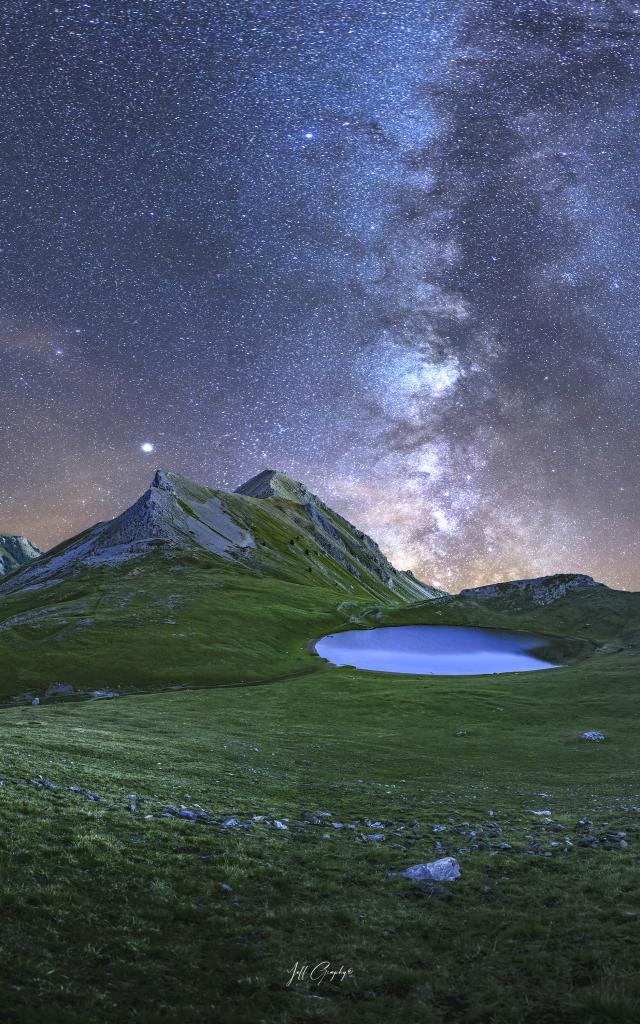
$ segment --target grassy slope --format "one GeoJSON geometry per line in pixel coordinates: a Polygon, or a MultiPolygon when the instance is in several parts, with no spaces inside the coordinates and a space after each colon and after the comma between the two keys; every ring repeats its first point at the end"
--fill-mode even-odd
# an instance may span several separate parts
{"type": "MultiPolygon", "coordinates": [[[[3,965],[0,996],[4,1020],[50,1022],[191,1021],[334,1021],[529,1022],[635,1020],[640,1002],[640,902],[637,885],[640,665],[636,648],[600,654],[562,670],[470,680],[397,677],[329,668],[302,649],[305,638],[348,625],[325,591],[253,579],[243,588],[212,593],[190,642],[213,622],[221,629],[213,646],[225,663],[210,659],[202,683],[288,676],[269,686],[209,689],[131,697],[124,700],[5,710],[0,717],[0,835],[3,965]],[[436,840],[459,858],[463,872],[450,903],[427,897],[386,873],[437,856],[436,840]],[[255,812],[292,819],[287,833],[258,823],[248,833],[160,816],[168,801],[246,819],[255,812]],[[293,962],[324,959],[353,968],[356,980],[318,989],[306,982],[286,988],[293,962]],[[585,814],[595,836],[615,828],[627,832],[627,850],[582,849],[577,844],[585,814]],[[356,831],[299,825],[303,809],[359,822],[356,831]],[[384,844],[358,842],[365,817],[386,822],[384,844]],[[600,746],[575,739],[586,728],[602,728],[610,738],[600,746]],[[530,813],[535,808],[551,808],[558,833],[530,813]],[[107,798],[100,804],[64,789],[73,784],[107,798]],[[490,855],[487,840],[509,842],[512,849],[490,855]],[[28,783],[40,774],[58,785],[55,791],[28,783]],[[238,622],[252,608],[251,625],[238,640],[238,622]],[[127,809],[132,793],[138,797],[135,814],[127,809]],[[490,838],[487,830],[497,822],[502,832],[490,838]]],[[[637,627],[635,601],[597,594],[588,606],[567,603],[515,619],[455,604],[389,611],[384,621],[473,621],[583,635],[621,649],[637,627]]],[[[179,657],[144,620],[147,639],[135,669],[147,680],[179,681],[179,657]]],[[[94,686],[116,679],[123,618],[104,637],[105,670],[95,664],[94,686]]]]}
{"type": "MultiPolygon", "coordinates": [[[[266,680],[298,670],[305,642],[346,623],[354,610],[394,598],[368,565],[366,552],[357,564],[359,579],[327,555],[314,537],[313,528],[297,503],[283,499],[260,500],[194,488],[193,497],[204,501],[210,493],[218,495],[232,514],[254,537],[257,545],[235,562],[224,561],[198,547],[173,550],[159,542],[151,554],[118,564],[87,567],[31,590],[32,579],[15,573],[0,590],[0,701],[27,692],[41,696],[50,684],[64,682],[86,692],[98,687],[115,687],[126,691],[180,684],[205,686],[266,680]]],[[[75,538],[47,555],[62,554],[75,538]]],[[[358,553],[358,540],[353,534],[354,553],[358,553]]],[[[347,563],[356,559],[345,552],[347,563]]]]}

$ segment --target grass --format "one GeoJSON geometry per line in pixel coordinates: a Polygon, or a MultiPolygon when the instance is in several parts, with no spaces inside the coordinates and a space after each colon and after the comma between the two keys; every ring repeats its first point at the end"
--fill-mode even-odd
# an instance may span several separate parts
{"type": "MultiPolygon", "coordinates": [[[[307,639],[347,625],[355,606],[339,612],[321,589],[288,587],[264,580],[246,584],[263,590],[231,591],[215,607],[223,622],[213,641],[229,651],[200,681],[202,689],[135,695],[125,699],[10,708],[0,715],[0,865],[2,974],[0,985],[1,1020],[73,1024],[131,1021],[219,1022],[392,1021],[475,1024],[634,1021],[640,1006],[640,906],[637,852],[640,823],[636,718],[640,695],[637,647],[625,649],[635,620],[625,603],[589,616],[569,605],[521,617],[521,627],[575,635],[584,622],[594,622],[580,634],[609,646],[609,651],[550,672],[470,679],[398,677],[330,668],[304,649],[307,639]],[[451,852],[463,871],[446,902],[389,873],[451,852]],[[307,978],[287,986],[294,964],[326,962],[354,973],[341,982],[315,984],[307,978]],[[252,601],[255,627],[230,643],[232,622],[252,601]],[[190,821],[162,813],[168,806],[208,812],[212,820],[190,821]],[[608,831],[625,831],[627,848],[606,850],[602,841],[608,831]],[[246,823],[254,814],[267,816],[247,831],[219,824],[228,815],[246,823]],[[586,728],[603,729],[609,739],[600,745],[578,741],[586,728]],[[332,813],[321,825],[303,825],[303,811],[332,813]],[[601,840],[594,849],[578,845],[585,833],[601,840]],[[211,686],[233,682],[264,681],[262,686],[211,686]],[[386,834],[383,842],[362,841],[371,831],[386,834]],[[289,818],[287,831],[267,823],[289,818]],[[550,821],[531,812],[551,809],[550,821]]],[[[130,686],[180,680],[178,660],[166,665],[172,644],[141,646],[142,684],[129,664],[130,686]]],[[[384,621],[453,621],[484,617],[486,625],[504,625],[503,617],[453,606],[386,611],[384,621]]],[[[115,642],[116,621],[104,634],[105,665],[94,664],[95,685],[122,678],[133,646],[115,642]]],[[[23,664],[22,688],[38,659],[23,664]]]]}

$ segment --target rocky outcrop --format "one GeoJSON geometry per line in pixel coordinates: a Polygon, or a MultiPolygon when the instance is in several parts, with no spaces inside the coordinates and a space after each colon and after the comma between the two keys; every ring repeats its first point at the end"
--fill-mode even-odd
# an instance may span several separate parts
{"type": "Polygon", "coordinates": [[[520,607],[525,604],[539,606],[548,605],[574,591],[605,586],[594,581],[592,577],[581,574],[558,574],[539,578],[509,581],[476,588],[465,589],[460,592],[460,597],[474,602],[485,603],[506,608],[520,607]]]}
{"type": "Polygon", "coordinates": [[[4,576],[23,565],[41,556],[43,552],[24,536],[0,534],[0,576],[4,576]]]}

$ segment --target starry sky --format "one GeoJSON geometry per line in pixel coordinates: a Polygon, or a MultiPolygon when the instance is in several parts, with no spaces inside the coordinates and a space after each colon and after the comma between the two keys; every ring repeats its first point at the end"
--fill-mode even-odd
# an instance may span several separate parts
{"type": "Polygon", "coordinates": [[[447,589],[558,571],[582,571],[621,589],[640,589],[640,173],[640,4],[608,0],[295,0],[13,0],[0,16],[1,97],[0,192],[0,531],[24,533],[44,548],[132,503],[160,465],[211,485],[232,488],[267,466],[296,477],[375,539],[395,564],[447,589]]]}

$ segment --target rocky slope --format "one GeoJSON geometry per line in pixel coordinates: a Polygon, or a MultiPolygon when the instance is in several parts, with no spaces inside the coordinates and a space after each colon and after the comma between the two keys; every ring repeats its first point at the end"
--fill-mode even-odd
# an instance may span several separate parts
{"type": "Polygon", "coordinates": [[[0,578],[26,563],[38,558],[42,555],[42,551],[25,537],[20,535],[12,535],[0,534],[0,578]]]}
{"type": "Polygon", "coordinates": [[[394,597],[410,601],[422,600],[439,596],[441,592],[419,581],[410,573],[397,570],[386,558],[373,540],[331,509],[301,484],[274,470],[266,470],[251,479],[237,489],[236,494],[260,500],[274,507],[282,508],[284,502],[302,507],[296,511],[296,524],[317,543],[324,554],[347,572],[364,583],[379,589],[380,585],[389,590],[394,597]]]}
{"type": "Polygon", "coordinates": [[[488,605],[495,609],[508,610],[522,610],[527,607],[548,605],[572,593],[590,588],[606,588],[589,576],[580,574],[556,574],[543,577],[502,582],[481,587],[462,590],[458,597],[471,601],[488,605]]]}

